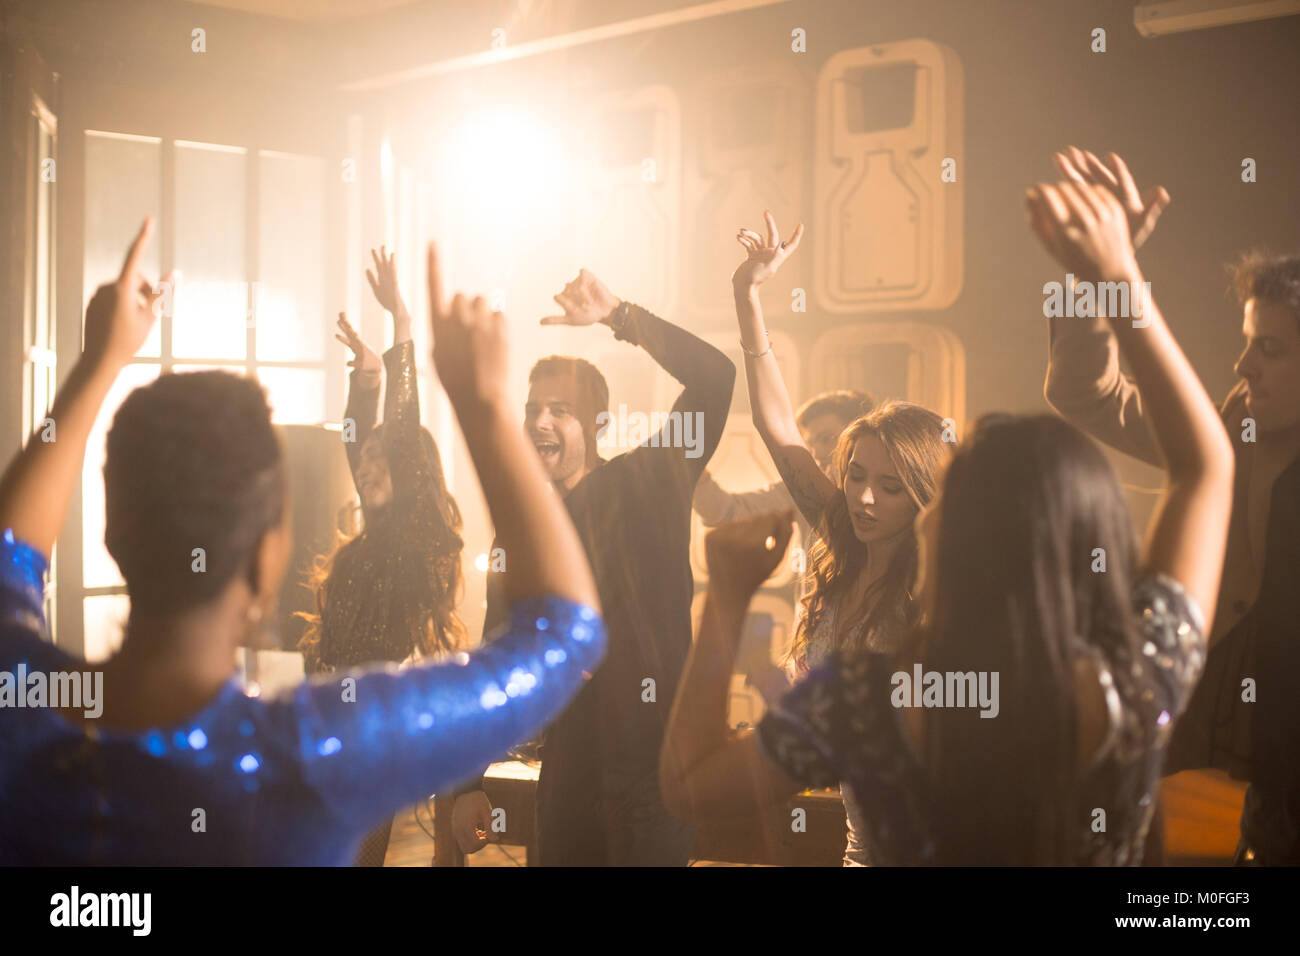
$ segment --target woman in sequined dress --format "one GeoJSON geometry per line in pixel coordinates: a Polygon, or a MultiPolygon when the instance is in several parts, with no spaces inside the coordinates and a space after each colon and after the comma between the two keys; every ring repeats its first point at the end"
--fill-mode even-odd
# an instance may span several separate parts
{"type": "MultiPolygon", "coordinates": [[[[341,313],[336,338],[353,351],[343,442],[362,509],[362,530],[316,561],[309,582],[315,593],[316,614],[305,616],[309,625],[300,643],[309,675],[358,666],[444,656],[462,647],[466,633],[454,609],[461,590],[462,519],[457,504],[446,488],[438,447],[429,431],[421,423],[410,315],[398,288],[394,256],[383,247],[371,253],[375,268],[365,274],[378,303],[393,317],[394,345],[380,360],[341,313]],[[383,425],[375,425],[382,368],[388,372],[383,425]]],[[[377,827],[363,843],[357,865],[383,866],[391,829],[391,819],[377,827]]]]}
{"type": "Polygon", "coordinates": [[[1029,191],[1031,228],[1064,270],[1086,282],[1132,282],[1144,309],[1108,318],[1135,378],[1170,477],[1139,555],[1121,487],[1107,460],[1084,435],[1055,417],[984,416],[958,449],[931,504],[919,515],[921,625],[896,653],[837,652],[787,694],[752,733],[729,738],[724,720],[727,682],[746,605],[779,559],[792,529],[772,519],[715,531],[707,543],[710,577],[701,628],[675,702],[660,772],[666,804],[685,819],[703,820],[781,801],[804,787],[849,782],[865,806],[871,859],[879,864],[1139,864],[1152,818],[1156,788],[1170,734],[1200,674],[1226,546],[1233,474],[1231,446],[1214,407],[1150,297],[1136,262],[1124,206],[1104,188],[1068,182],[1029,191]]]}
{"type": "Polygon", "coordinates": [[[67,677],[95,697],[0,710],[0,865],[342,864],[351,860],[366,829],[431,792],[457,783],[554,719],[603,660],[606,638],[591,570],[568,516],[555,498],[507,400],[505,319],[478,299],[445,301],[432,246],[428,264],[435,367],[455,410],[503,548],[510,554],[509,621],[488,647],[457,663],[420,663],[400,673],[356,670],[307,682],[272,700],[247,695],[237,680],[236,652],[258,621],[272,613],[291,548],[283,459],[262,390],[255,380],[223,372],[167,374],[130,394],[113,419],[105,461],[106,543],[125,579],[131,607],[121,648],[102,665],[75,659],[50,641],[44,617],[43,574],[82,468],[86,439],[112,384],[148,337],[161,296],[140,270],[152,223],[147,219],[116,282],[100,288],[87,308],[83,355],[62,385],[49,417],[57,423],[57,442],[34,435],[0,480],[0,673],[67,677]]]}
{"type": "Polygon", "coordinates": [[[362,510],[362,530],[319,559],[312,577],[318,608],[302,641],[309,672],[316,673],[376,662],[400,663],[410,658],[442,655],[461,649],[466,633],[454,610],[461,587],[462,520],[457,504],[446,488],[438,447],[428,430],[421,426],[418,388],[410,315],[398,289],[393,255],[372,250],[376,270],[366,274],[378,302],[393,316],[394,344],[381,360],[364,342],[342,314],[336,338],[353,351],[343,440],[362,510]],[[375,425],[383,368],[387,369],[384,423],[375,425]]]}

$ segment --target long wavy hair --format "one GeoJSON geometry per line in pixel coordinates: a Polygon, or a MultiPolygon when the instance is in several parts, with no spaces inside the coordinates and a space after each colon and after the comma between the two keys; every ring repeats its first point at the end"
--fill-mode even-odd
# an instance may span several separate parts
{"type": "Polygon", "coordinates": [[[908,653],[928,671],[999,673],[999,713],[995,719],[982,719],[977,708],[948,707],[927,711],[924,750],[934,798],[937,860],[945,864],[1067,864],[1075,862],[1091,808],[1077,806],[1078,762],[1075,669],[1082,643],[1108,654],[1123,646],[1140,657],[1131,593],[1136,547],[1131,521],[1117,476],[1097,447],[1075,428],[1052,416],[1000,416],[981,417],[946,471],[937,517],[933,620],[916,632],[908,653]],[[1104,572],[1096,570],[1098,549],[1104,550],[1104,572]]]}
{"type": "MultiPolygon", "coordinates": [[[[299,644],[310,670],[358,665],[369,661],[346,659],[325,635],[323,623],[327,607],[334,602],[355,602],[359,609],[358,620],[383,621],[382,644],[373,660],[402,661],[417,649],[425,657],[462,649],[467,632],[455,609],[463,594],[461,560],[463,519],[456,501],[448,492],[437,446],[430,432],[422,426],[419,431],[429,485],[417,499],[429,503],[435,514],[418,517],[397,513],[391,503],[373,511],[362,506],[362,531],[352,536],[340,533],[330,551],[315,558],[304,585],[314,592],[316,613],[298,612],[309,624],[299,644]],[[444,552],[430,557],[428,541],[414,539],[430,527],[440,528],[435,537],[449,543],[444,552]],[[383,583],[373,580],[382,555],[400,557],[383,565],[393,572],[383,583]]],[[[383,424],[376,426],[371,435],[383,442],[383,424]]]]}
{"type": "MultiPolygon", "coordinates": [[[[810,555],[807,574],[810,584],[803,600],[804,612],[789,654],[795,661],[805,657],[810,639],[832,603],[840,600],[867,565],[868,547],[855,536],[843,488],[850,458],[859,439],[871,435],[881,441],[909,498],[919,511],[934,495],[942,463],[947,459],[950,446],[942,440],[942,418],[930,410],[911,402],[889,401],[851,423],[841,434],[832,457],[841,493],[828,502],[819,527],[820,539],[810,555]]],[[[884,574],[869,589],[866,596],[867,615],[858,642],[837,650],[864,646],[875,633],[890,642],[900,641],[917,619],[911,592],[918,566],[915,535],[905,535],[884,574]]]]}

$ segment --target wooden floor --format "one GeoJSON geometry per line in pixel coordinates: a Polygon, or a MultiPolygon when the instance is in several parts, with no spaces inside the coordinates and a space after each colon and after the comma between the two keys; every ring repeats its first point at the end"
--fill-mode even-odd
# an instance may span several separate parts
{"type": "MultiPolygon", "coordinates": [[[[432,812],[432,801],[428,807],[420,806],[418,822],[415,807],[404,809],[395,816],[389,846],[384,865],[388,867],[432,867],[434,851],[432,812]]],[[[503,867],[524,866],[524,847],[490,845],[466,858],[467,866],[503,867]]],[[[748,864],[734,864],[711,861],[692,861],[692,866],[743,866],[748,864]]]]}
{"type": "MultiPolygon", "coordinates": [[[[395,816],[388,850],[385,860],[385,867],[432,867],[434,852],[432,806],[431,800],[428,804],[402,810],[395,816]]],[[[522,847],[502,847],[490,845],[467,858],[467,866],[498,866],[507,867],[524,865],[524,852],[522,847]]]]}
{"type": "MultiPolygon", "coordinates": [[[[1165,815],[1165,841],[1167,865],[1230,865],[1235,848],[1245,785],[1214,772],[1184,772],[1163,780],[1161,796],[1165,815]]],[[[434,854],[432,804],[405,809],[396,815],[385,863],[389,867],[431,867],[434,854]]],[[[523,847],[490,845],[465,859],[469,866],[524,866],[523,847]]],[[[696,866],[723,866],[734,865],[708,861],[694,861],[696,866]]]]}

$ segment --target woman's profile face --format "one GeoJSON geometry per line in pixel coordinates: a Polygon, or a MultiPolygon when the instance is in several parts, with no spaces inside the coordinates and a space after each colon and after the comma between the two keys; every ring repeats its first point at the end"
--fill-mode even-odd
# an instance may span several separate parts
{"type": "Polygon", "coordinates": [[[846,467],[842,486],[855,537],[864,544],[891,539],[901,533],[910,532],[917,510],[883,444],[876,435],[866,434],[857,439],[846,467]]]}
{"type": "Polygon", "coordinates": [[[362,446],[361,461],[357,474],[357,482],[363,505],[370,511],[386,507],[391,501],[393,492],[390,472],[382,443],[378,435],[372,434],[362,446]]]}

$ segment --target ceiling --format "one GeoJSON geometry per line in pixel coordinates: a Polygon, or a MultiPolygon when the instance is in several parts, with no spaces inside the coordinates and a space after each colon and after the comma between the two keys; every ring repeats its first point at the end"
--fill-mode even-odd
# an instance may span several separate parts
{"type": "Polygon", "coordinates": [[[368,15],[381,14],[396,8],[413,4],[422,0],[188,0],[199,5],[219,7],[254,14],[307,23],[322,24],[337,23],[368,15]]]}

